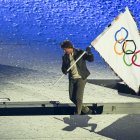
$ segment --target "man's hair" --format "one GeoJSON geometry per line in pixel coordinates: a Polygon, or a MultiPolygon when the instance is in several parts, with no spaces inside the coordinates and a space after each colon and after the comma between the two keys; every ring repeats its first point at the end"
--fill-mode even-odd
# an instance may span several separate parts
{"type": "Polygon", "coordinates": [[[74,47],[71,41],[67,40],[66,40],[61,43],[61,47],[62,49],[67,48],[74,48],[74,47]]]}

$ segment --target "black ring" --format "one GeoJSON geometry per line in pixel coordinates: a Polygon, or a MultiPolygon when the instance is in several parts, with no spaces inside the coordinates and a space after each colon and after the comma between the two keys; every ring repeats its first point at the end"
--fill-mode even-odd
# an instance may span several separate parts
{"type": "Polygon", "coordinates": [[[135,40],[126,40],[126,42],[124,41],[122,49],[125,54],[134,54],[136,50],[136,45],[134,41],[135,40]],[[126,52],[124,49],[124,44],[127,42],[133,42],[135,48],[134,51],[128,53],[127,51],[126,53],[127,49],[126,48],[126,52]]]}

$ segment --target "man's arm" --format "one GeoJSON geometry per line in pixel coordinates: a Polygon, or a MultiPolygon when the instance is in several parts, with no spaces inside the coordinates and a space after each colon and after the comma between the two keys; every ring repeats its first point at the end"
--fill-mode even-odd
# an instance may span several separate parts
{"type": "Polygon", "coordinates": [[[62,65],[61,69],[64,75],[65,74],[66,75],[67,74],[67,70],[69,67],[69,62],[68,55],[66,53],[63,57],[62,55],[62,65]]]}
{"type": "Polygon", "coordinates": [[[92,48],[88,47],[86,48],[86,52],[84,56],[83,57],[84,59],[90,62],[93,62],[94,60],[94,56],[92,52],[91,53],[91,49],[92,48]]]}

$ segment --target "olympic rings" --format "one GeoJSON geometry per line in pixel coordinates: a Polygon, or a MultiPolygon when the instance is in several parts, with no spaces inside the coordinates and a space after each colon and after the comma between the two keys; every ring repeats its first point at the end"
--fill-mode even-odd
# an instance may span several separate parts
{"type": "Polygon", "coordinates": [[[127,41],[123,43],[123,45],[122,49],[125,54],[134,54],[136,50],[136,45],[134,41],[135,40],[124,40],[127,41]],[[133,42],[135,49],[134,47],[134,51],[129,51],[129,53],[128,53],[124,50],[126,50],[126,42],[133,42]],[[125,47],[124,49],[124,45],[125,43],[125,47]]]}
{"type": "Polygon", "coordinates": [[[123,45],[125,44],[125,46],[123,47],[126,51],[126,42],[127,44],[126,39],[125,41],[122,37],[121,39],[117,40],[114,45],[114,50],[116,54],[121,55],[123,54],[123,50],[122,52],[117,52],[116,47],[116,45],[119,41],[124,40],[124,44],[123,45]]]}
{"type": "Polygon", "coordinates": [[[121,44],[123,42],[127,39],[128,35],[128,30],[123,27],[121,27],[121,29],[117,31],[116,30],[115,37],[116,43],[118,41],[119,44],[120,43],[121,44]],[[117,34],[122,30],[124,30],[126,33],[126,35],[124,39],[120,42],[118,40],[117,38],[117,34]]]}
{"type": "Polygon", "coordinates": [[[114,48],[114,52],[118,55],[120,55],[125,54],[123,56],[123,60],[126,65],[128,66],[132,66],[132,64],[138,67],[140,67],[140,64],[136,64],[137,56],[138,53],[140,53],[140,50],[137,50],[137,53],[136,51],[137,47],[134,41],[135,40],[126,40],[128,37],[128,30],[126,28],[122,27],[121,28],[121,29],[116,31],[116,32],[114,36],[116,43],[115,41],[114,48]],[[127,35],[123,38],[119,39],[117,39],[117,35],[121,30],[125,30],[126,34],[127,35]],[[133,42],[134,46],[134,50],[128,50],[130,49],[126,50],[127,42],[133,42]],[[129,54],[133,54],[132,58],[131,59],[132,63],[129,64],[127,63],[125,57],[126,59],[126,55],[131,55],[129,54]],[[122,48],[122,52],[117,52],[116,47],[117,43],[122,44],[123,42],[122,48]]]}
{"type": "Polygon", "coordinates": [[[140,64],[136,64],[134,61],[136,60],[134,60],[134,56],[138,54],[139,52],[140,54],[140,50],[139,50],[136,52],[135,53],[132,57],[132,63],[136,66],[140,67],[140,64]]]}
{"type": "MultiPolygon", "coordinates": [[[[128,65],[125,59],[126,54],[131,54],[133,51],[131,50],[127,50],[125,54],[124,52],[123,59],[124,63],[128,66],[130,66],[134,63],[133,62],[129,64],[128,65]],[[127,52],[131,52],[131,53],[127,53],[127,52]]],[[[136,61],[137,57],[137,55],[133,55],[135,56],[135,60],[133,61],[136,61]]]]}

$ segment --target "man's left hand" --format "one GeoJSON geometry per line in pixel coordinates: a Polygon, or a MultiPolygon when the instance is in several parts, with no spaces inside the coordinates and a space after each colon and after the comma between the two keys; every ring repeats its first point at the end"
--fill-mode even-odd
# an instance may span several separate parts
{"type": "Polygon", "coordinates": [[[86,51],[89,55],[91,53],[91,49],[92,48],[88,47],[87,46],[86,51]]]}

